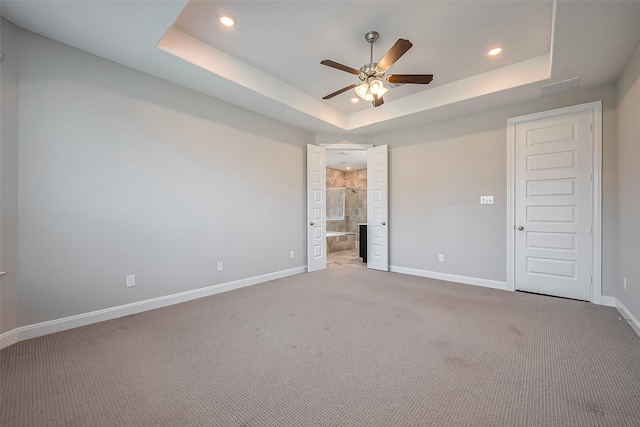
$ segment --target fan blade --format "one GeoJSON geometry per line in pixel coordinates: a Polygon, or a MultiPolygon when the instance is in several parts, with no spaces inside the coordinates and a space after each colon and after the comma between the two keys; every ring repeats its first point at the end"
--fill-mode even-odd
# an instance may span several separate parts
{"type": "Polygon", "coordinates": [[[320,64],[324,65],[340,70],[356,75],[360,75],[360,71],[342,64],[336,62],[331,60],[322,60],[320,64]]]}
{"type": "Polygon", "coordinates": [[[388,69],[403,55],[413,46],[409,40],[403,39],[398,39],[398,40],[379,62],[377,68],[384,71],[388,69]]]}
{"type": "Polygon", "coordinates": [[[397,84],[429,84],[433,79],[433,74],[394,74],[388,76],[387,82],[397,84]]]}
{"type": "Polygon", "coordinates": [[[373,97],[375,98],[374,99],[373,103],[374,107],[377,107],[383,104],[384,102],[383,97],[381,96],[378,97],[377,95],[373,97]]]}
{"type": "Polygon", "coordinates": [[[360,84],[357,83],[353,83],[355,84],[350,85],[339,90],[323,97],[322,99],[329,99],[335,96],[354,88],[360,84]]]}

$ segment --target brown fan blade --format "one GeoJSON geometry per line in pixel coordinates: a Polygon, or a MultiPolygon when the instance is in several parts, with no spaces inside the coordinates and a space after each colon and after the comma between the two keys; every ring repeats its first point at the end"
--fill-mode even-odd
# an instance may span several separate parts
{"type": "Polygon", "coordinates": [[[378,63],[377,68],[384,71],[388,69],[403,55],[413,46],[409,40],[403,39],[398,39],[398,40],[378,63]]]}
{"type": "Polygon", "coordinates": [[[377,107],[383,104],[384,102],[383,97],[381,96],[377,96],[377,94],[374,98],[373,103],[374,107],[377,107]]]}
{"type": "Polygon", "coordinates": [[[355,84],[350,85],[339,90],[323,97],[322,99],[329,99],[335,96],[354,88],[360,84],[357,83],[353,83],[355,84]]]}
{"type": "Polygon", "coordinates": [[[429,74],[394,74],[388,76],[388,82],[396,84],[429,84],[433,79],[433,75],[429,74]]]}
{"type": "Polygon", "coordinates": [[[360,71],[342,64],[336,62],[331,60],[322,60],[320,64],[324,65],[340,70],[356,75],[360,75],[360,71]]]}

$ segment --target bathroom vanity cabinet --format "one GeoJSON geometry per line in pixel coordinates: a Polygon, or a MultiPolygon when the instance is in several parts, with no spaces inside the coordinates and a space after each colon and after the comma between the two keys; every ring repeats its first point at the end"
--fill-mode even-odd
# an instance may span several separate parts
{"type": "Polygon", "coordinates": [[[358,224],[359,232],[359,257],[361,257],[366,264],[367,260],[367,223],[358,224]]]}

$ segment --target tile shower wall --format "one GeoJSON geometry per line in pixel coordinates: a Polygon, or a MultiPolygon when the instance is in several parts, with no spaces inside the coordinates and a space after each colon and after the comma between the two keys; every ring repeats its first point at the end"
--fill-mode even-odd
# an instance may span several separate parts
{"type": "MultiPolygon", "coordinates": [[[[340,170],[330,168],[326,168],[326,188],[345,188],[345,172],[340,170]]],[[[344,220],[327,220],[327,231],[346,232],[346,216],[344,220]]],[[[346,199],[345,204],[346,206],[346,199]]]]}
{"type": "Polygon", "coordinates": [[[366,189],[361,189],[347,188],[345,191],[345,213],[346,231],[349,232],[358,233],[358,223],[367,223],[367,193],[366,189]]]}
{"type": "Polygon", "coordinates": [[[367,169],[363,169],[355,171],[345,171],[345,187],[347,187],[345,194],[345,213],[346,231],[351,232],[358,233],[358,223],[367,223],[367,169]]]}
{"type": "Polygon", "coordinates": [[[330,168],[326,168],[326,184],[327,188],[338,188],[345,187],[345,172],[340,170],[330,168]]]}
{"type": "Polygon", "coordinates": [[[345,194],[345,220],[327,220],[327,230],[332,231],[358,233],[358,223],[367,223],[367,173],[366,169],[351,171],[342,171],[330,168],[327,168],[327,173],[326,178],[327,188],[342,188],[346,187],[345,194]]]}
{"type": "Polygon", "coordinates": [[[348,188],[352,188],[356,189],[365,190],[367,189],[367,169],[362,169],[360,170],[352,171],[348,171],[344,172],[344,186],[348,188]]]}

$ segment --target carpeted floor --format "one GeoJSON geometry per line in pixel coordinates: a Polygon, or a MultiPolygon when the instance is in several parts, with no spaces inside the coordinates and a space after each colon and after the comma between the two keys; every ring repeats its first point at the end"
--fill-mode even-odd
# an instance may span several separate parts
{"type": "Polygon", "coordinates": [[[587,303],[527,294],[506,292],[360,268],[339,268],[282,279],[174,306],[21,342],[0,351],[1,426],[439,426],[640,426],[640,339],[614,309],[587,303]]]}

